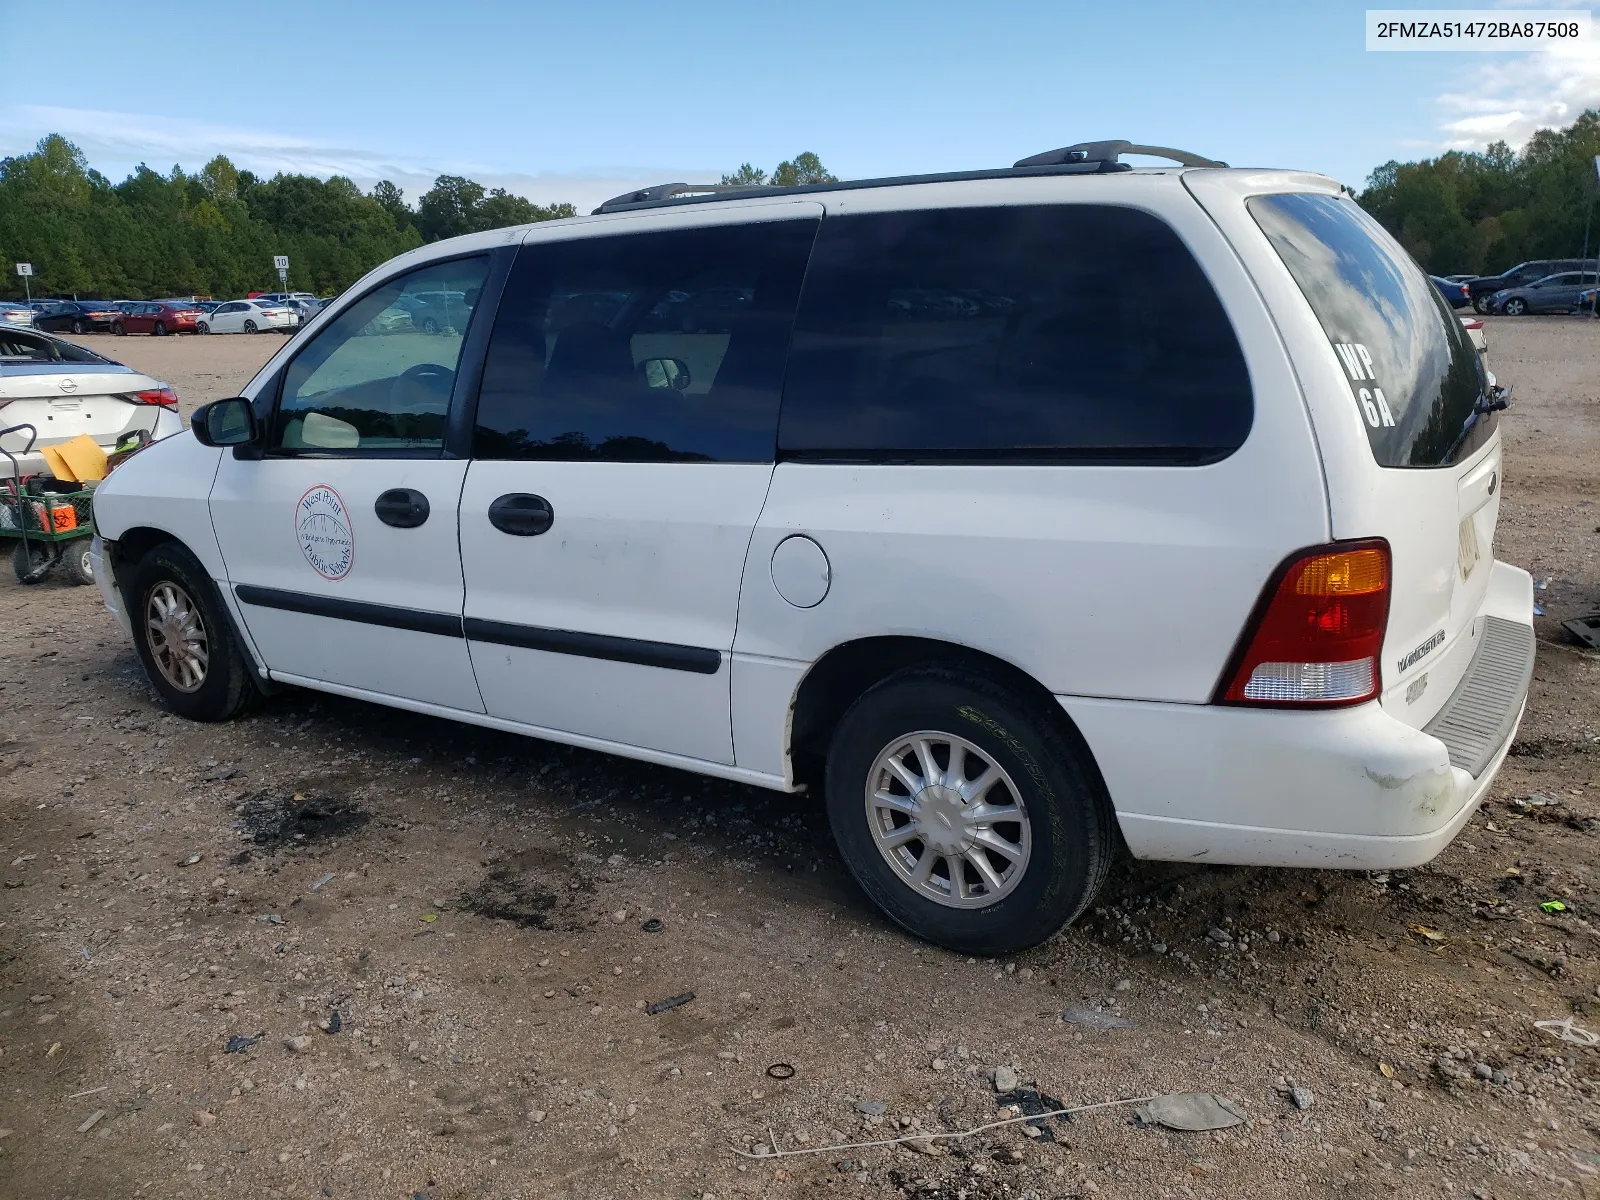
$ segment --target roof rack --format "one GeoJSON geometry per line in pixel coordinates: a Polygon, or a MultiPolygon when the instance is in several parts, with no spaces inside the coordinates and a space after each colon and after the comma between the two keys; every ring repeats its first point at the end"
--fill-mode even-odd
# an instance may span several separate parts
{"type": "Polygon", "coordinates": [[[821,192],[875,188],[925,183],[1010,178],[1020,175],[1095,174],[1133,170],[1132,165],[1119,161],[1122,154],[1141,154],[1167,158],[1185,167],[1224,167],[1228,164],[1177,149],[1139,145],[1120,140],[1079,143],[1019,160],[1012,167],[792,186],[667,183],[638,189],[607,200],[592,211],[594,215],[645,208],[682,205],[722,199],[791,196],[821,192]]]}
{"type": "Polygon", "coordinates": [[[1215,168],[1227,167],[1226,163],[1174,148],[1133,144],[1123,139],[1080,143],[1035,155],[1017,161],[1013,167],[1020,168],[1079,163],[1097,163],[1108,168],[1130,169],[1130,165],[1119,162],[1122,154],[1137,154],[1166,158],[1186,167],[1215,168]]]}
{"type": "Polygon", "coordinates": [[[676,182],[651,186],[611,198],[597,208],[596,213],[626,205],[651,204],[687,195],[731,193],[754,191],[754,185],[745,184],[727,185],[705,185],[676,182]]]}

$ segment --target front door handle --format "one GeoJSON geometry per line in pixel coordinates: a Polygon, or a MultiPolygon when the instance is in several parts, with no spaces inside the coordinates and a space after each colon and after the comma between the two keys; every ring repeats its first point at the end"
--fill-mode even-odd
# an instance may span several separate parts
{"type": "Polygon", "coordinates": [[[381,522],[397,528],[414,528],[420,526],[427,520],[430,513],[430,505],[425,495],[415,489],[398,488],[388,490],[380,494],[375,501],[374,511],[381,522]]]}
{"type": "Polygon", "coordinates": [[[547,500],[540,496],[523,493],[512,493],[500,496],[491,503],[488,512],[490,523],[500,531],[517,536],[535,536],[547,532],[553,524],[553,510],[547,500]]]}

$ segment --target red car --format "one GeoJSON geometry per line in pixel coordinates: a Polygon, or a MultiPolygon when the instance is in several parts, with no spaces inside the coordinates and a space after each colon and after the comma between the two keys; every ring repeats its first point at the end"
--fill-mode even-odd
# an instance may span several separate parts
{"type": "Polygon", "coordinates": [[[183,332],[196,333],[196,322],[205,315],[202,310],[190,304],[177,302],[144,302],[130,305],[111,323],[112,334],[149,333],[158,336],[183,332]]]}

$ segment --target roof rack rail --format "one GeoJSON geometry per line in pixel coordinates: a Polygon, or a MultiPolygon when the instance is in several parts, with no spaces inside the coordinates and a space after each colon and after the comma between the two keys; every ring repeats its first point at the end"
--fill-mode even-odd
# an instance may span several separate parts
{"type": "Polygon", "coordinates": [[[596,214],[617,206],[636,204],[649,204],[687,195],[745,192],[755,190],[752,184],[729,185],[725,184],[712,185],[690,184],[683,181],[650,186],[609,199],[595,209],[596,214]]]}
{"type": "Polygon", "coordinates": [[[1130,165],[1119,162],[1122,154],[1150,155],[1169,159],[1185,167],[1227,167],[1226,163],[1174,148],[1133,144],[1124,139],[1081,143],[1034,155],[1017,161],[1013,167],[1021,168],[1082,163],[1100,163],[1103,169],[1130,169],[1130,165]]]}

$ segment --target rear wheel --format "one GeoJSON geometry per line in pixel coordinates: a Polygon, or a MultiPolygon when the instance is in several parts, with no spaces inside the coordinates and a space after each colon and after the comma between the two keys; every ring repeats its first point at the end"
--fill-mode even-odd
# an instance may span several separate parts
{"type": "Polygon", "coordinates": [[[212,722],[228,720],[242,712],[260,696],[252,671],[234,637],[215,586],[198,560],[178,543],[162,543],[145,555],[131,570],[123,595],[132,621],[136,649],[149,680],[172,711],[193,720],[212,722]]]}
{"type": "Polygon", "coordinates": [[[1487,303],[1488,297],[1487,293],[1473,296],[1471,301],[1474,311],[1480,314],[1488,314],[1490,310],[1487,303]]]}
{"type": "Polygon", "coordinates": [[[1013,952],[1042,942],[1079,915],[1101,887],[1114,855],[1110,805],[1096,773],[1055,716],[983,672],[924,666],[896,674],[865,693],[843,717],[828,749],[825,802],[842,855],[863,890],[894,920],[918,936],[961,953],[990,955],[1013,952]]]}
{"type": "Polygon", "coordinates": [[[258,327],[254,321],[250,319],[246,319],[243,323],[243,330],[247,333],[254,333],[258,331],[258,327]]]}
{"type": "Polygon", "coordinates": [[[79,319],[74,319],[71,325],[71,329],[74,334],[79,335],[84,334],[87,330],[85,323],[79,319]]]}
{"type": "Polygon", "coordinates": [[[90,538],[81,538],[66,545],[63,552],[63,565],[71,582],[80,585],[90,585],[94,583],[93,563],[90,552],[90,538]]]}
{"type": "Polygon", "coordinates": [[[40,582],[43,570],[50,561],[50,553],[43,543],[18,540],[13,548],[12,559],[13,570],[19,582],[28,585],[40,582]]]}
{"type": "Polygon", "coordinates": [[[163,322],[157,321],[152,330],[154,336],[165,336],[168,332],[163,322]]]}

